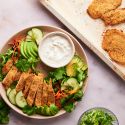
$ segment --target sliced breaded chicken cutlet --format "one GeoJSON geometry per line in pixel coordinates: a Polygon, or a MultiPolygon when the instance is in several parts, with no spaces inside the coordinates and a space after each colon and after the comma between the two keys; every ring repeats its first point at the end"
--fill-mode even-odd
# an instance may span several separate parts
{"type": "Polygon", "coordinates": [[[43,87],[43,91],[42,95],[41,106],[47,105],[48,95],[48,90],[47,92],[48,86],[47,84],[44,80],[43,87]]]}
{"type": "Polygon", "coordinates": [[[6,89],[10,87],[10,86],[13,82],[16,74],[18,70],[15,66],[12,66],[12,67],[9,72],[8,72],[6,76],[3,80],[3,82],[2,82],[6,89]]]}
{"type": "Polygon", "coordinates": [[[99,18],[105,13],[112,10],[117,8],[117,7],[121,5],[122,0],[93,0],[91,4],[89,6],[87,10],[88,14],[93,18],[95,19],[99,18]]]}
{"type": "Polygon", "coordinates": [[[41,80],[39,76],[35,76],[32,83],[31,83],[28,95],[26,100],[27,100],[28,105],[32,106],[34,104],[35,98],[39,84],[40,84],[41,80]]]}
{"type": "Polygon", "coordinates": [[[35,105],[37,106],[41,106],[42,95],[43,89],[43,84],[44,74],[38,74],[39,78],[40,76],[40,81],[37,91],[35,101],[35,105]]]}
{"type": "Polygon", "coordinates": [[[120,8],[122,9],[118,9],[112,10],[106,13],[101,16],[101,19],[104,20],[105,24],[108,25],[114,25],[119,24],[125,22],[125,8],[120,8]]]}
{"type": "Polygon", "coordinates": [[[35,75],[33,74],[29,74],[29,75],[24,81],[24,85],[25,85],[23,90],[23,94],[25,98],[27,97],[30,87],[30,86],[32,83],[34,79],[35,75]]]}
{"type": "Polygon", "coordinates": [[[48,103],[47,101],[48,105],[49,107],[51,104],[55,104],[55,95],[52,85],[52,80],[50,79],[48,87],[48,103]]]}
{"type": "Polygon", "coordinates": [[[26,78],[30,75],[29,74],[28,72],[23,72],[21,75],[19,80],[16,86],[16,91],[18,92],[23,90],[25,86],[25,82],[26,78]]]}
{"type": "Polygon", "coordinates": [[[121,64],[125,64],[125,33],[123,33],[123,31],[115,29],[108,29],[104,34],[102,45],[102,48],[107,51],[112,60],[113,60],[121,64]]]}
{"type": "Polygon", "coordinates": [[[15,76],[14,79],[14,81],[18,81],[20,79],[22,72],[18,70],[18,71],[15,76]]]}
{"type": "Polygon", "coordinates": [[[4,66],[3,65],[2,72],[3,74],[7,74],[10,70],[13,65],[13,60],[11,59],[9,59],[4,66]]]}

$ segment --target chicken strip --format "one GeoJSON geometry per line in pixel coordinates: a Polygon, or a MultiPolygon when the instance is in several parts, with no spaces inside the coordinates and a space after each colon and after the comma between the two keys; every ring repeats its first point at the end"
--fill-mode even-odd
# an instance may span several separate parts
{"type": "Polygon", "coordinates": [[[23,72],[21,75],[19,80],[16,86],[16,91],[18,92],[23,90],[25,86],[25,81],[28,76],[29,76],[29,73],[27,73],[23,72]]]}
{"type": "Polygon", "coordinates": [[[12,83],[13,83],[14,79],[15,76],[18,70],[15,66],[12,66],[12,67],[9,72],[8,72],[6,76],[3,80],[3,82],[2,82],[6,89],[9,88],[12,83]]]}
{"type": "Polygon", "coordinates": [[[38,87],[37,94],[36,92],[35,105],[37,106],[41,106],[42,95],[43,89],[43,83],[41,82],[38,87]]]}
{"type": "Polygon", "coordinates": [[[46,82],[44,82],[43,85],[43,91],[42,95],[41,106],[47,105],[48,95],[48,90],[47,92],[48,86],[46,82]]]}
{"type": "Polygon", "coordinates": [[[42,74],[38,74],[39,78],[40,76],[40,81],[37,91],[35,101],[35,105],[37,106],[41,106],[42,95],[43,87],[43,81],[44,75],[42,74]]]}
{"type": "Polygon", "coordinates": [[[28,94],[30,87],[30,86],[32,83],[34,79],[35,75],[34,74],[30,74],[25,80],[24,83],[25,81],[25,86],[23,92],[24,97],[26,98],[28,94]]]}
{"type": "Polygon", "coordinates": [[[55,95],[52,85],[52,80],[50,79],[48,87],[48,106],[52,105],[50,104],[55,104],[55,95]]]}
{"type": "Polygon", "coordinates": [[[123,33],[123,31],[115,29],[108,29],[105,33],[103,38],[102,47],[103,49],[107,51],[112,60],[113,60],[121,64],[125,64],[125,33],[123,33]]]}
{"type": "Polygon", "coordinates": [[[39,76],[35,76],[33,81],[31,85],[30,84],[30,89],[26,100],[27,100],[28,105],[31,106],[35,103],[34,102],[37,90],[41,80],[40,80],[39,76]]]}
{"type": "Polygon", "coordinates": [[[11,59],[9,59],[4,66],[3,65],[2,72],[3,74],[7,74],[13,65],[13,60],[11,59]]]}
{"type": "Polygon", "coordinates": [[[15,76],[14,79],[14,81],[18,81],[19,80],[22,73],[23,72],[18,71],[15,76]]]}
{"type": "Polygon", "coordinates": [[[108,25],[114,25],[119,24],[125,22],[125,8],[120,9],[112,10],[106,13],[101,16],[101,19],[104,20],[105,24],[108,25]]]}
{"type": "Polygon", "coordinates": [[[99,18],[105,13],[112,10],[117,8],[117,7],[121,5],[122,0],[93,0],[91,4],[89,6],[87,10],[88,14],[93,18],[95,19],[99,18]]]}

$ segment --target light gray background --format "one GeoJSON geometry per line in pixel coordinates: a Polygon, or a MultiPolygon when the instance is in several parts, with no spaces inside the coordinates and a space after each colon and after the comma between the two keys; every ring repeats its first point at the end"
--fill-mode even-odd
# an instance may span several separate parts
{"type": "MultiPolygon", "coordinates": [[[[63,116],[57,118],[46,120],[34,120],[21,116],[15,112],[11,110],[11,116],[9,125],[62,125],[76,125],[79,118],[82,113],[86,110],[92,107],[95,107],[100,106],[105,107],[113,111],[117,116],[121,125],[124,125],[125,121],[125,82],[118,77],[113,71],[92,52],[83,44],[82,43],[83,48],[84,48],[88,58],[89,64],[89,69],[90,71],[88,85],[85,95],[83,99],[77,106],[74,112],[73,112],[69,114],[61,115],[63,116]]],[[[0,48],[3,48],[2,47],[7,40],[14,34],[18,31],[29,26],[36,25],[52,25],[56,26],[61,27],[66,30],[66,27],[64,26],[50,13],[36,0],[0,0],[0,48]]]]}

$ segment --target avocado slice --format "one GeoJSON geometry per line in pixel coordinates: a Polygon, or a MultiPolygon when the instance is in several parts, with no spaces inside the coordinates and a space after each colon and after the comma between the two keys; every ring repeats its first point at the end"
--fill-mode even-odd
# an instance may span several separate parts
{"type": "Polygon", "coordinates": [[[37,53],[38,53],[38,48],[36,44],[37,43],[32,42],[33,46],[33,50],[37,53]]]}
{"type": "Polygon", "coordinates": [[[25,56],[23,57],[27,58],[25,54],[24,53],[24,48],[23,50],[24,46],[24,40],[23,42],[22,40],[21,45],[20,47],[22,56],[25,56]]]}
{"type": "Polygon", "coordinates": [[[33,43],[35,42],[28,42],[27,45],[27,52],[31,57],[36,58],[38,56],[37,52],[34,51],[34,44],[33,43]]]}
{"type": "Polygon", "coordinates": [[[23,49],[24,53],[26,56],[26,58],[29,58],[30,56],[27,52],[27,43],[29,42],[24,42],[23,49]]]}

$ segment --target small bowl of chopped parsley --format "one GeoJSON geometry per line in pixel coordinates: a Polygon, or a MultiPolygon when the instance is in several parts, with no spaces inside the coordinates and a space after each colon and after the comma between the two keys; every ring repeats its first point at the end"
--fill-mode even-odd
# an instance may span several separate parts
{"type": "Polygon", "coordinates": [[[93,108],[86,111],[82,114],[78,122],[78,125],[119,125],[118,119],[117,118],[114,113],[109,110],[105,108],[99,107],[95,107],[97,108],[93,108]]]}

